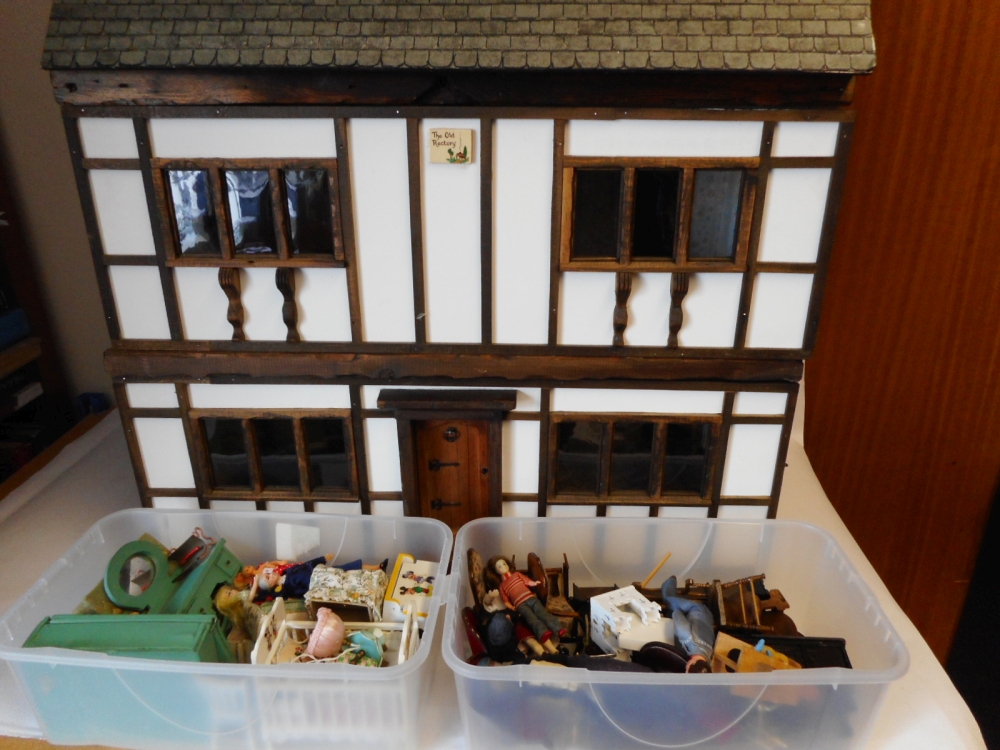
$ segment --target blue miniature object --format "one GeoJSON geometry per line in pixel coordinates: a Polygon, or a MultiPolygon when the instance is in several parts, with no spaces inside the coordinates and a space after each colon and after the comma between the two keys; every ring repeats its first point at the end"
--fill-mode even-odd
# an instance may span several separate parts
{"type": "Polygon", "coordinates": [[[675,642],[682,647],[689,657],[701,656],[710,661],[714,650],[714,619],[708,607],[702,603],[677,596],[677,582],[675,576],[670,576],[661,587],[661,593],[664,603],[671,607],[674,626],[675,642]]]}
{"type": "Polygon", "coordinates": [[[361,648],[365,655],[373,659],[376,663],[381,664],[385,640],[383,635],[376,636],[372,631],[359,631],[349,635],[345,640],[361,648]]]}

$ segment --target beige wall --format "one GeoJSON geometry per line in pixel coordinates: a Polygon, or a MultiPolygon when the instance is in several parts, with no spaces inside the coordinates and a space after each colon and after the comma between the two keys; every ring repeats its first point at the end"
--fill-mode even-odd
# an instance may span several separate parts
{"type": "Polygon", "coordinates": [[[39,67],[51,3],[47,0],[0,0],[0,144],[10,171],[11,190],[17,197],[39,281],[55,334],[58,349],[72,393],[98,391],[110,394],[110,380],[103,367],[102,354],[109,344],[93,268],[58,105],[53,98],[48,74],[39,67]]]}

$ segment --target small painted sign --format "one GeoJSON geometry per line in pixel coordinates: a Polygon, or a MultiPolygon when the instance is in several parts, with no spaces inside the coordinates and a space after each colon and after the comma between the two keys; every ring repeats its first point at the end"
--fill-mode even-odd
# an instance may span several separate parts
{"type": "Polygon", "coordinates": [[[437,164],[467,164],[473,161],[474,130],[468,129],[441,128],[443,129],[430,129],[430,162],[437,164]]]}

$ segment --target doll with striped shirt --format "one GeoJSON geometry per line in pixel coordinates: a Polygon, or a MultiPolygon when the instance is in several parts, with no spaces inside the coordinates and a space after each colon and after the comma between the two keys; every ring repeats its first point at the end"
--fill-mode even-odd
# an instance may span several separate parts
{"type": "Polygon", "coordinates": [[[512,571],[510,562],[504,556],[498,555],[490,559],[486,568],[496,576],[500,595],[505,605],[518,613],[546,650],[554,654],[557,650],[553,641],[553,634],[564,635],[565,631],[560,621],[549,612],[529,587],[541,585],[539,581],[534,581],[523,573],[512,571]]]}

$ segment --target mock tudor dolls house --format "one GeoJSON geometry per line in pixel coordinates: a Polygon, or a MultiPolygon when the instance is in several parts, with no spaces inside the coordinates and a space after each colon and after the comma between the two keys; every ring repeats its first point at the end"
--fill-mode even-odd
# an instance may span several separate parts
{"type": "Polygon", "coordinates": [[[156,507],[238,507],[435,516],[454,527],[483,515],[556,515],[774,517],[803,361],[813,349],[852,127],[851,82],[875,65],[868,0],[821,0],[507,4],[482,0],[412,3],[290,0],[258,3],[78,0],[54,5],[45,58],[63,112],[112,344],[106,355],[144,504],[156,507]]]}

